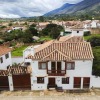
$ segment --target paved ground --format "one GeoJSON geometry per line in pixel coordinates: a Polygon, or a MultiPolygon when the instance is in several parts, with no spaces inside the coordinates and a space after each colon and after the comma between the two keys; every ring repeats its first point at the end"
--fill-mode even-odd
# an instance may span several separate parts
{"type": "Polygon", "coordinates": [[[100,96],[68,96],[54,97],[44,97],[46,96],[40,97],[35,97],[31,96],[33,97],[29,96],[24,96],[26,97],[22,96],[19,96],[15,97],[17,96],[13,97],[12,96],[10,97],[0,97],[0,100],[100,100],[100,96]]]}
{"type": "Polygon", "coordinates": [[[71,91],[71,92],[67,91],[61,92],[57,92],[56,90],[46,91],[12,91],[14,92],[6,91],[1,91],[0,94],[0,100],[100,100],[100,89],[92,89],[88,91],[83,92],[85,91],[79,91],[81,92],[77,91],[73,91],[75,92],[71,91]]]}

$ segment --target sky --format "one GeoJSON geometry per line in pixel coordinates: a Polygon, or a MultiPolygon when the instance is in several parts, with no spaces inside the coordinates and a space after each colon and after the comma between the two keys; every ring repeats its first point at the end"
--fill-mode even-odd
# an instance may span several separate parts
{"type": "Polygon", "coordinates": [[[74,4],[79,2],[83,0],[0,0],[0,17],[5,18],[16,18],[25,17],[40,16],[46,13],[62,6],[63,4],[68,3],[74,4]]]}

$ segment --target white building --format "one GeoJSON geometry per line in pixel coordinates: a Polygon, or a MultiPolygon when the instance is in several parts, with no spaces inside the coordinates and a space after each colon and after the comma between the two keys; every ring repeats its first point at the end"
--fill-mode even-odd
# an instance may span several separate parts
{"type": "Polygon", "coordinates": [[[35,46],[31,46],[27,48],[23,51],[23,54],[24,66],[11,66],[6,69],[8,70],[0,70],[0,90],[2,90],[9,89],[10,91],[17,90],[27,90],[25,89],[32,90],[46,90],[52,88],[58,89],[58,88],[66,90],[77,89],[89,89],[93,87],[99,87],[100,89],[100,77],[97,77],[92,75],[93,55],[90,43],[89,42],[85,42],[82,36],[74,36],[68,35],[70,36],[66,36],[62,37],[58,40],[52,40],[40,45],[35,46]]]}
{"type": "Polygon", "coordinates": [[[11,53],[11,48],[8,48],[4,46],[0,46],[0,70],[6,70],[8,66],[12,66],[11,53]]]}
{"type": "Polygon", "coordinates": [[[67,30],[66,28],[64,35],[72,34],[70,35],[74,36],[84,36],[84,29],[80,28],[78,29],[72,28],[68,28],[67,30]]]}
{"type": "Polygon", "coordinates": [[[92,72],[93,56],[91,48],[90,43],[86,42],[84,42],[83,38],[77,36],[76,38],[71,37],[66,39],[66,41],[53,41],[53,40],[36,47],[30,47],[34,49],[30,49],[30,55],[28,52],[28,57],[25,56],[28,49],[25,51],[24,52],[24,56],[25,64],[28,63],[32,67],[31,82],[32,86],[31,87],[32,90],[45,90],[49,88],[55,88],[60,87],[63,89],[77,89],[90,88],[92,87],[91,82],[92,72]],[[33,52],[35,53],[32,53],[33,52]]]}
{"type": "Polygon", "coordinates": [[[84,28],[87,28],[85,29],[90,28],[100,28],[100,21],[98,20],[95,20],[88,22],[84,24],[84,28]]]}

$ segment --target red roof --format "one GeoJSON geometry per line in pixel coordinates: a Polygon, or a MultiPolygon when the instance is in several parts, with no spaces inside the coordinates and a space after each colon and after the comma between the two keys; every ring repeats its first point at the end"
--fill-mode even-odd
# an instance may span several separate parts
{"type": "Polygon", "coordinates": [[[0,46],[0,56],[4,55],[5,54],[6,54],[12,50],[11,48],[3,46],[0,46]]]}

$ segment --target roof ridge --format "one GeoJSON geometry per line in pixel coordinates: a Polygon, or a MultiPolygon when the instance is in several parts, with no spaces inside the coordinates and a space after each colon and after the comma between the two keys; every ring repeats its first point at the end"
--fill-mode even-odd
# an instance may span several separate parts
{"type": "Polygon", "coordinates": [[[56,49],[55,50],[51,52],[51,53],[44,57],[42,58],[44,59],[56,51],[58,51],[58,53],[59,53],[65,57],[70,59],[71,61],[72,59],[64,54],[60,51],[56,49]]]}

